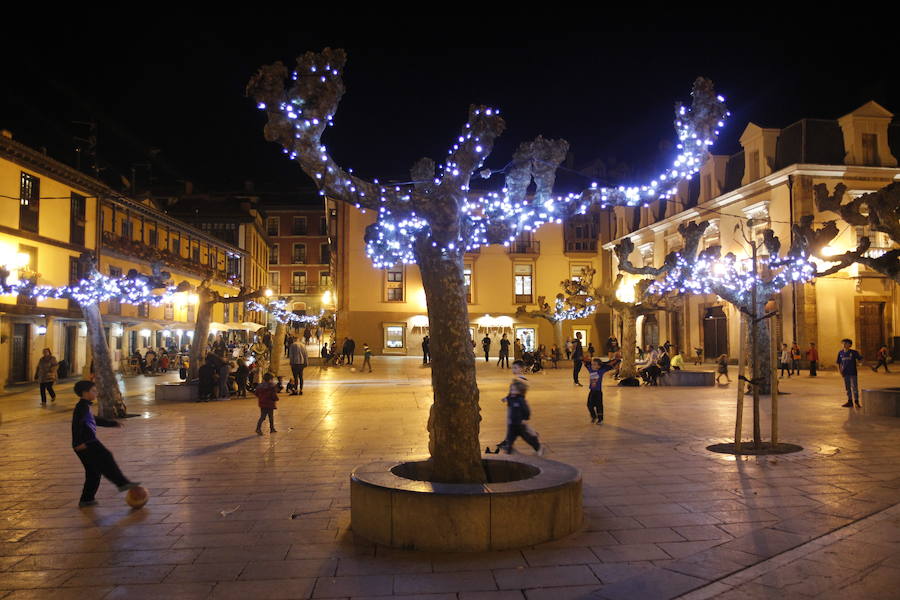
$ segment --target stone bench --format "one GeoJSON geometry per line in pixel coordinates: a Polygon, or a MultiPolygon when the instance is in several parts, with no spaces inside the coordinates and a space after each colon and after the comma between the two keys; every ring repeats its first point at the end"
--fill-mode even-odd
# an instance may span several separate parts
{"type": "Polygon", "coordinates": [[[525,547],[561,538],[579,529],[582,523],[582,481],[580,472],[575,467],[529,455],[483,456],[489,482],[482,484],[449,484],[426,481],[430,465],[425,458],[400,463],[392,461],[375,462],[356,468],[351,474],[351,528],[354,533],[376,543],[396,548],[432,551],[479,552],[525,547]]]}
{"type": "Polygon", "coordinates": [[[715,386],[715,371],[707,371],[671,370],[666,374],[659,377],[658,382],[659,386],[715,386]]]}
{"type": "Polygon", "coordinates": [[[900,388],[867,389],[862,390],[861,398],[863,414],[867,416],[879,416],[900,417],[900,388]]]}
{"type": "Polygon", "coordinates": [[[194,401],[198,400],[198,385],[194,384],[180,383],[172,382],[170,383],[163,383],[155,385],[155,399],[159,401],[183,402],[194,401]]]}

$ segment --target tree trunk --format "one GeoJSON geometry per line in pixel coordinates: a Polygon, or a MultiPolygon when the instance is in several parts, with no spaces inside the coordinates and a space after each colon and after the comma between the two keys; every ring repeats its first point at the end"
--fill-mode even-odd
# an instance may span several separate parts
{"type": "Polygon", "coordinates": [[[553,329],[554,337],[554,342],[559,349],[564,349],[563,332],[563,321],[561,320],[551,321],[553,329]]]}
{"type": "Polygon", "coordinates": [[[636,324],[637,310],[635,306],[626,304],[620,311],[623,327],[622,338],[620,346],[622,354],[622,360],[619,370],[619,375],[620,379],[631,377],[636,377],[638,374],[635,362],[636,338],[636,324]]]}
{"type": "Polygon", "coordinates": [[[426,240],[421,240],[417,245],[417,263],[420,269],[428,308],[433,395],[434,399],[428,420],[429,448],[431,455],[433,481],[451,483],[479,483],[485,481],[485,473],[481,462],[479,393],[475,376],[475,359],[469,336],[469,322],[463,277],[463,264],[461,255],[443,255],[426,240]]]}
{"type": "Polygon", "coordinates": [[[94,380],[97,386],[99,410],[101,416],[105,418],[121,418],[126,416],[126,409],[113,368],[108,343],[105,337],[99,303],[93,303],[81,306],[87,329],[88,342],[90,346],[94,368],[94,380]]]}
{"type": "Polygon", "coordinates": [[[189,371],[187,381],[189,382],[197,379],[199,366],[205,359],[207,351],[209,331],[214,303],[208,288],[204,286],[199,286],[197,290],[198,297],[197,314],[194,331],[194,336],[191,343],[189,371]]]}
{"type": "Polygon", "coordinates": [[[268,371],[277,377],[279,373],[280,368],[284,354],[284,341],[286,333],[286,324],[277,321],[274,337],[273,335],[273,346],[270,354],[269,361],[268,371]]]}

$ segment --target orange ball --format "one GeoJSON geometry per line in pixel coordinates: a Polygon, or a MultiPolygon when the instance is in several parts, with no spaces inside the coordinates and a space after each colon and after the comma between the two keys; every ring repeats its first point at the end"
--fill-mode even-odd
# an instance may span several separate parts
{"type": "Polygon", "coordinates": [[[138,486],[128,490],[125,499],[127,504],[134,509],[140,509],[149,501],[149,493],[147,489],[142,486],[138,486]]]}

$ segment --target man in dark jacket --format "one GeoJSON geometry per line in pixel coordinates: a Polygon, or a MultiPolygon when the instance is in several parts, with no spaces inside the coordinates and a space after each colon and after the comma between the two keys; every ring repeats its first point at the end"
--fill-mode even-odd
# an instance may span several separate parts
{"type": "Polygon", "coordinates": [[[485,357],[485,361],[488,362],[489,360],[489,354],[491,343],[491,338],[486,334],[482,341],[482,346],[484,353],[485,357]]]}
{"type": "Polygon", "coordinates": [[[581,339],[581,332],[576,332],[576,337],[573,343],[572,359],[573,363],[573,374],[574,384],[578,386],[582,386],[578,378],[581,370],[583,366],[584,354],[581,339]]]}
{"type": "Polygon", "coordinates": [[[93,415],[91,407],[97,395],[96,385],[91,381],[82,380],[76,383],[74,390],[79,399],[73,411],[72,428],[72,445],[85,470],[85,481],[78,507],[86,507],[96,505],[95,495],[100,483],[101,476],[105,477],[116,485],[121,493],[140,485],[140,483],[129,481],[122,473],[108,449],[96,438],[96,427],[122,427],[121,423],[93,415]]]}
{"type": "Polygon", "coordinates": [[[356,343],[352,338],[348,338],[348,352],[349,364],[353,365],[356,343]]]}
{"type": "Polygon", "coordinates": [[[430,360],[430,339],[427,334],[423,339],[421,344],[423,353],[423,365],[429,364],[430,360]]]}

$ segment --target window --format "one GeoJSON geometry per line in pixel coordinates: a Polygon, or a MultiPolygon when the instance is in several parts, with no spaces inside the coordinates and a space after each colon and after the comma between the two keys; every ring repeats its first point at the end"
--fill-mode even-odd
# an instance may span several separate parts
{"type": "Polygon", "coordinates": [[[170,321],[174,320],[174,303],[165,303],[164,306],[164,319],[170,321]]]}
{"type": "Polygon", "coordinates": [[[240,313],[239,311],[240,307],[240,303],[233,303],[232,308],[233,322],[237,323],[240,319],[240,313]]]}
{"type": "Polygon", "coordinates": [[[181,242],[180,238],[172,239],[172,253],[177,256],[181,256],[181,242]]]}
{"type": "Polygon", "coordinates": [[[280,293],[280,273],[276,271],[274,272],[268,272],[268,287],[272,290],[274,294],[280,293]]]}
{"type": "Polygon", "coordinates": [[[121,234],[122,237],[129,240],[133,240],[133,223],[128,217],[124,217],[122,221],[121,234]]]}
{"type": "Polygon", "coordinates": [[[38,223],[40,192],[40,179],[21,171],[20,182],[20,198],[19,225],[22,230],[29,231],[34,233],[38,233],[38,223]]]}
{"type": "Polygon", "coordinates": [[[193,262],[198,263],[200,263],[201,255],[201,249],[199,244],[195,247],[192,246],[192,258],[193,262]]]}
{"type": "Polygon", "coordinates": [[[192,303],[187,303],[187,322],[195,322],[196,318],[195,313],[196,315],[196,305],[192,303]]]}
{"type": "Polygon", "coordinates": [[[279,236],[279,231],[280,221],[279,217],[268,217],[267,222],[267,234],[270,236],[279,236]]]}
{"type": "Polygon", "coordinates": [[[274,244],[269,247],[269,261],[268,259],[269,264],[278,264],[279,262],[278,258],[279,250],[279,244],[274,244]]]}
{"type": "Polygon", "coordinates": [[[294,243],[292,250],[292,264],[306,264],[306,245],[302,244],[294,243]]]}
{"type": "MultiPolygon", "coordinates": [[[[108,303],[108,307],[107,312],[112,315],[121,315],[121,301],[118,299],[110,299],[108,303]]],[[[114,267],[109,267],[110,278],[118,278],[122,276],[122,270],[118,268],[114,267]]]]}
{"type": "Polygon", "coordinates": [[[328,235],[327,218],[325,217],[320,217],[320,221],[319,234],[324,236],[328,235]]]}
{"type": "Polygon", "coordinates": [[[570,263],[570,280],[575,281],[581,281],[584,276],[586,271],[590,270],[592,268],[590,263],[570,263]]]}
{"type": "Polygon", "coordinates": [[[319,284],[321,288],[326,288],[330,287],[331,282],[330,271],[320,271],[319,276],[319,284]]]}
{"type": "Polygon", "coordinates": [[[230,321],[230,309],[228,304],[223,304],[223,323],[229,323],[230,321]]]}
{"type": "Polygon", "coordinates": [[[241,272],[241,257],[236,255],[231,255],[229,254],[226,259],[226,264],[227,276],[230,278],[240,278],[241,272]]]}
{"type": "Polygon", "coordinates": [[[148,230],[148,234],[149,238],[149,243],[152,247],[156,248],[158,245],[158,230],[156,228],[148,230]]]}
{"type": "Polygon", "coordinates": [[[145,302],[137,305],[138,311],[138,316],[144,318],[149,318],[149,303],[145,302]]]}
{"type": "Polygon", "coordinates": [[[389,268],[386,272],[386,300],[390,302],[402,302],[404,299],[404,275],[403,266],[389,268]]]}
{"type": "Polygon", "coordinates": [[[870,166],[879,166],[880,162],[878,152],[878,138],[877,134],[867,133],[862,134],[863,165],[870,166]]]}
{"type": "Polygon", "coordinates": [[[330,246],[327,242],[320,245],[320,264],[330,264],[331,252],[330,246]]]}
{"type": "Polygon", "coordinates": [[[399,325],[386,325],[384,328],[384,343],[385,349],[399,350],[405,348],[405,326],[399,325]]]}
{"type": "Polygon", "coordinates": [[[565,250],[569,252],[596,252],[597,248],[598,230],[598,217],[594,215],[581,215],[569,218],[566,222],[564,231],[565,237],[565,250]]]}
{"type": "Polygon", "coordinates": [[[533,265],[529,264],[517,263],[514,266],[514,277],[515,299],[515,303],[531,303],[533,300],[532,286],[533,270],[533,265]]]}
{"type": "Polygon", "coordinates": [[[293,222],[292,235],[307,235],[307,221],[306,217],[294,217],[293,222]]]}
{"type": "Polygon", "coordinates": [[[85,232],[86,198],[73,192],[70,196],[70,243],[84,245],[85,241],[85,232]]]}
{"type": "Polygon", "coordinates": [[[292,274],[291,293],[306,293],[306,281],[307,273],[304,271],[294,271],[292,274]]]}
{"type": "Polygon", "coordinates": [[[463,272],[464,284],[466,292],[466,299],[467,303],[472,303],[472,276],[473,268],[471,264],[465,264],[463,272]]]}

